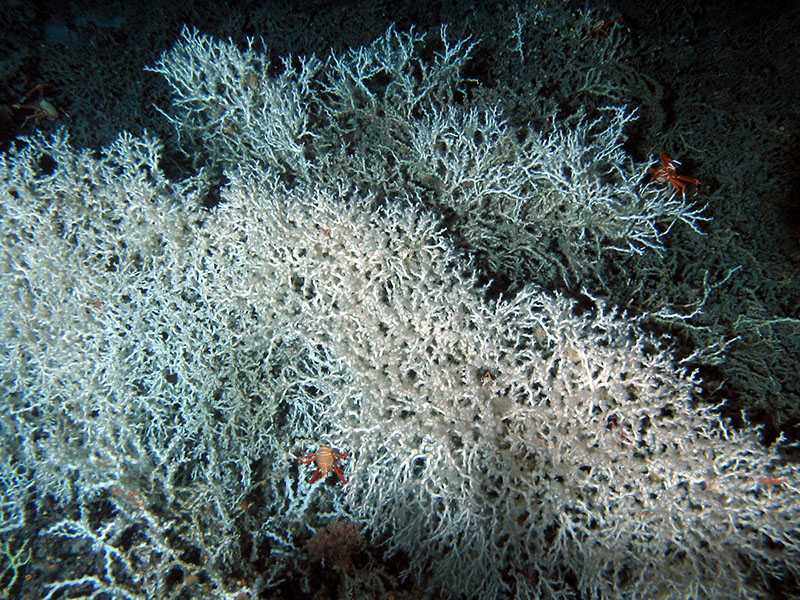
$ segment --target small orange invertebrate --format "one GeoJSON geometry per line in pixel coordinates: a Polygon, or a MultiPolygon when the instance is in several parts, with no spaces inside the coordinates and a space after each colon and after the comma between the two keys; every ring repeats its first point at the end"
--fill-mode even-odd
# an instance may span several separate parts
{"type": "Polygon", "coordinates": [[[328,474],[332,469],[343,483],[347,483],[343,476],[340,468],[335,459],[338,458],[344,458],[348,456],[350,452],[342,453],[334,453],[332,449],[328,446],[321,446],[316,453],[311,454],[307,454],[303,451],[302,457],[295,457],[301,462],[305,464],[315,461],[317,466],[316,470],[309,481],[311,483],[328,474]]]}
{"type": "Polygon", "coordinates": [[[598,21],[594,24],[589,33],[591,36],[598,37],[608,35],[617,24],[629,31],[631,31],[622,16],[614,18],[608,19],[598,21]]]}
{"type": "Polygon", "coordinates": [[[787,478],[784,477],[776,478],[760,477],[759,482],[763,485],[781,485],[787,482],[787,478]]]}
{"type": "Polygon", "coordinates": [[[33,88],[15,104],[11,107],[15,109],[25,109],[34,111],[24,119],[24,125],[31,119],[49,119],[54,120],[59,118],[59,112],[49,101],[44,98],[44,86],[38,85],[33,88]],[[31,97],[38,96],[35,98],[31,97]]]}
{"type": "Polygon", "coordinates": [[[651,175],[649,181],[657,181],[671,184],[674,188],[673,196],[680,191],[684,197],[686,193],[686,182],[699,186],[701,182],[697,179],[677,174],[675,165],[680,165],[680,162],[670,157],[665,152],[660,153],[661,166],[657,168],[648,168],[647,173],[651,175]]]}

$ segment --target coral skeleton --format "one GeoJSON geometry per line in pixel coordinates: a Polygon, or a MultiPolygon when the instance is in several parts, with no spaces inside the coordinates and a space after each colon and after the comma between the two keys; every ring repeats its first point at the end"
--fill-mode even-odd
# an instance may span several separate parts
{"type": "Polygon", "coordinates": [[[52,579],[45,598],[184,598],[201,581],[207,598],[253,597],[296,576],[312,535],[327,523],[350,523],[384,556],[405,553],[408,577],[455,598],[738,598],[763,596],[772,578],[799,574],[800,467],[782,458],[780,444],[765,448],[753,426],[735,428],[699,400],[704,382],[672,357],[667,341],[647,332],[641,318],[622,313],[599,298],[570,299],[549,284],[602,276],[602,264],[621,254],[664,252],[663,234],[680,223],[697,230],[703,218],[699,208],[639,180],[642,170],[621,148],[631,111],[617,107],[541,131],[511,127],[495,109],[467,108],[454,101],[464,83],[460,73],[476,41],[451,39],[443,27],[428,61],[419,57],[424,34],[390,30],[369,46],[322,58],[285,59],[276,70],[253,43],[244,50],[189,30],[153,67],[173,88],[174,107],[166,110],[184,152],[205,169],[173,181],[160,170],[161,142],[125,134],[100,152],[73,149],[65,132],[25,139],[0,157],[0,378],[0,472],[2,533],[23,531],[27,505],[70,507],[42,533],[95,557],[79,573],[52,579]],[[293,456],[322,442],[346,452],[346,487],[310,481],[293,456]],[[520,282],[505,297],[492,293],[486,273],[520,282]],[[225,170],[217,205],[203,208],[213,186],[212,167],[225,170]]]}

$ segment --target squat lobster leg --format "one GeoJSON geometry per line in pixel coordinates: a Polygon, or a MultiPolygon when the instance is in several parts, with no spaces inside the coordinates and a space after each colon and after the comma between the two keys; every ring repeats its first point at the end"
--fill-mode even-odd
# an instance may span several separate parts
{"type": "Polygon", "coordinates": [[[335,459],[348,457],[349,452],[343,453],[334,453],[332,449],[328,446],[321,446],[317,452],[312,454],[307,454],[304,450],[301,457],[296,457],[302,464],[308,464],[315,460],[317,468],[309,481],[311,483],[326,475],[333,470],[343,484],[347,483],[338,464],[335,459]]]}

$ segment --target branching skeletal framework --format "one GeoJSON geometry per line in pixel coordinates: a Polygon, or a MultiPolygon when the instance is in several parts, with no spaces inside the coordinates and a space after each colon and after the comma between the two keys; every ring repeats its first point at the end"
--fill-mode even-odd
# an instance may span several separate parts
{"type": "Polygon", "coordinates": [[[451,102],[473,42],[450,42],[443,28],[429,64],[417,56],[425,36],[390,30],[370,46],[326,59],[286,60],[275,77],[263,55],[188,31],[153,69],[165,75],[177,94],[170,116],[190,157],[224,167],[227,180],[218,207],[201,208],[210,184],[206,170],[176,183],[159,170],[160,143],[124,134],[103,152],[75,151],[64,134],[32,138],[1,157],[0,342],[3,514],[11,528],[25,520],[25,505],[50,500],[74,510],[46,530],[98,558],[85,572],[65,575],[49,585],[47,599],[69,590],[93,598],[172,598],[192,591],[197,597],[238,598],[281,584],[322,518],[347,517],[360,523],[389,552],[405,551],[410,574],[457,596],[529,598],[596,597],[756,597],[772,576],[798,573],[798,466],[782,462],[778,447],[764,448],[753,429],[734,430],[711,409],[695,406],[698,376],[674,364],[662,341],[644,333],[638,320],[595,301],[583,306],[530,282],[512,298],[490,298],[479,284],[473,252],[499,271],[530,274],[549,268],[566,279],[578,278],[608,253],[660,251],[662,230],[680,221],[696,227],[702,215],[679,198],[638,184],[642,169],[625,155],[620,142],[630,112],[610,107],[603,118],[554,127],[550,134],[513,130],[492,110],[468,110],[451,102]],[[345,468],[348,483],[334,493],[300,473],[292,454],[321,439],[351,454],[345,468]],[[457,249],[441,216],[448,213],[465,245],[457,249]]]}

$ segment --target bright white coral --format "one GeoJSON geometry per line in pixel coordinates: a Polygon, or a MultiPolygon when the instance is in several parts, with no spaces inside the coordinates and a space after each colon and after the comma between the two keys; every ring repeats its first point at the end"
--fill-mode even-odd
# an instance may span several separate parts
{"type": "Polygon", "coordinates": [[[212,598],[231,598],[230,572],[245,569],[251,596],[284,580],[319,517],[343,516],[359,521],[391,551],[405,551],[411,574],[448,594],[488,598],[739,597],[764,593],[769,576],[798,572],[799,469],[760,444],[753,429],[733,430],[712,409],[695,406],[698,378],[673,364],[668,352],[634,320],[589,298],[581,305],[530,282],[510,298],[490,297],[469,254],[489,256],[488,265],[531,273],[551,263],[565,279],[589,271],[604,252],[642,252],[661,248],[659,226],[699,218],[690,206],[635,188],[635,172],[619,146],[626,113],[615,108],[604,127],[584,121],[554,127],[553,133],[513,132],[493,111],[466,111],[447,106],[471,44],[445,40],[429,69],[414,55],[421,36],[390,31],[371,46],[322,61],[310,59],[271,78],[264,57],[190,32],[157,66],[178,93],[173,117],[188,153],[227,168],[219,206],[203,211],[204,176],[170,183],[158,168],[159,144],[125,135],[102,153],[75,152],[63,135],[28,140],[0,158],[0,299],[2,476],[14,489],[2,498],[4,515],[24,520],[20,504],[49,496],[72,510],[47,533],[76,540],[100,558],[83,576],[52,583],[48,599],[70,588],[116,598],[167,597],[166,573],[173,569],[202,574],[212,598]],[[334,491],[307,482],[290,453],[323,436],[351,452],[349,484],[334,491]],[[456,234],[443,226],[443,206],[456,214],[456,234]],[[113,509],[91,513],[91,502],[101,499],[113,509]]]}
{"type": "Polygon", "coordinates": [[[711,408],[698,409],[692,396],[700,384],[632,320],[608,310],[598,300],[591,309],[529,287],[512,299],[487,302],[470,277],[470,269],[440,237],[437,218],[409,207],[376,207],[370,200],[305,191],[276,193],[253,179],[234,179],[211,228],[224,239],[249,241],[220,247],[214,261],[227,276],[220,280],[219,301],[232,289],[231,304],[256,314],[266,340],[278,314],[293,315],[284,325],[327,349],[348,375],[325,403],[332,438],[356,452],[346,493],[348,509],[394,550],[405,550],[414,573],[428,572],[450,592],[485,597],[553,597],[570,593],[573,576],[581,594],[608,597],[666,594],[732,598],[750,586],[749,576],[795,565],[800,508],[794,485],[763,486],[761,478],[769,476],[796,482],[800,469],[781,462],[777,449],[763,449],[754,431],[730,429],[711,408]],[[294,282],[294,294],[279,285],[269,291],[254,282],[294,282]],[[782,544],[783,554],[770,553],[769,544],[782,544]]]}

